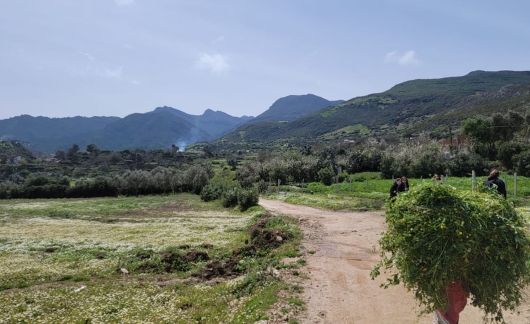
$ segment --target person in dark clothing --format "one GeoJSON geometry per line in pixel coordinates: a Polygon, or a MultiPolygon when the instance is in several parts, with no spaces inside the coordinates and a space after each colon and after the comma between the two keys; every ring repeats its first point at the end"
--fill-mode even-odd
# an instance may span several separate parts
{"type": "Polygon", "coordinates": [[[489,188],[495,188],[499,194],[500,194],[506,199],[507,197],[506,186],[503,180],[499,178],[500,173],[497,169],[493,169],[488,177],[486,182],[486,186],[489,188]]]}
{"type": "Polygon", "coordinates": [[[402,177],[397,177],[390,189],[390,198],[397,196],[398,193],[408,190],[408,180],[406,183],[404,182],[402,177]]]}
{"type": "Polygon", "coordinates": [[[409,189],[409,184],[408,180],[406,176],[403,176],[401,177],[403,189],[402,191],[408,191],[409,189]]]}

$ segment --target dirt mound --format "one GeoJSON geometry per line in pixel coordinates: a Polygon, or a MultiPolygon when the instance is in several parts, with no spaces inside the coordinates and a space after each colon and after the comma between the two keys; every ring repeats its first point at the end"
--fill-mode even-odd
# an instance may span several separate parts
{"type": "Polygon", "coordinates": [[[186,261],[191,262],[207,261],[210,259],[208,253],[204,251],[193,250],[187,252],[184,257],[186,261]]]}
{"type": "Polygon", "coordinates": [[[268,228],[267,225],[271,218],[269,214],[267,217],[260,219],[257,223],[252,226],[250,230],[251,244],[260,249],[265,249],[276,248],[283,244],[286,240],[287,241],[293,238],[290,233],[280,230],[281,229],[268,228]]]}
{"type": "Polygon", "coordinates": [[[252,257],[271,249],[276,248],[293,238],[291,234],[280,229],[269,228],[269,223],[275,216],[267,214],[261,218],[249,229],[250,235],[250,239],[245,246],[235,250],[226,260],[215,260],[209,263],[201,272],[196,275],[207,280],[217,277],[234,277],[239,275],[245,269],[241,269],[239,261],[246,257],[252,257]]]}
{"type": "Polygon", "coordinates": [[[189,250],[185,253],[180,249],[176,247],[169,247],[159,252],[149,249],[138,249],[134,251],[126,258],[120,262],[117,271],[122,273],[125,268],[128,272],[145,273],[167,273],[187,271],[192,268],[193,263],[208,261],[210,258],[208,253],[204,251],[193,249],[189,250]]]}

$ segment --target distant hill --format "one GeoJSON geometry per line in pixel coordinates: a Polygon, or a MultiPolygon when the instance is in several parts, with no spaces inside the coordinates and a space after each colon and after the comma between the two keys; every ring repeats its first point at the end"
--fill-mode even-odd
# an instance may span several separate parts
{"type": "Polygon", "coordinates": [[[272,121],[258,124],[245,124],[222,138],[220,142],[240,143],[263,142],[278,140],[289,140],[293,141],[351,139],[372,136],[394,138],[401,136],[411,136],[425,131],[429,132],[437,127],[459,126],[463,119],[481,114],[487,115],[512,109],[526,112],[530,107],[530,72],[501,71],[495,72],[475,71],[464,76],[436,79],[414,80],[401,83],[384,92],[352,99],[289,122],[272,121]]]}
{"type": "Polygon", "coordinates": [[[0,164],[9,163],[17,163],[20,158],[27,161],[34,159],[34,157],[21,143],[14,141],[0,141],[0,164]]]}
{"type": "Polygon", "coordinates": [[[131,114],[106,126],[101,132],[94,134],[90,141],[101,147],[108,149],[149,148],[159,148],[170,147],[173,143],[182,148],[192,143],[213,140],[251,119],[251,117],[235,117],[219,111],[207,110],[201,115],[191,115],[170,107],[160,107],[151,112],[131,114]]]}
{"type": "Polygon", "coordinates": [[[75,143],[83,147],[92,142],[102,149],[166,148],[174,144],[182,148],[192,143],[218,139],[215,143],[235,145],[256,143],[261,144],[277,141],[310,142],[356,140],[371,137],[382,138],[388,141],[416,135],[425,132],[430,133],[451,127],[455,130],[465,118],[480,115],[488,116],[496,112],[504,112],[511,109],[525,113],[530,110],[530,72],[502,71],[495,72],[475,71],[464,76],[435,79],[414,80],[401,83],[384,92],[354,98],[347,101],[332,101],[310,94],[280,98],[266,111],[257,117],[234,117],[220,111],[207,110],[201,115],[191,115],[170,107],[160,107],[150,112],[133,114],[123,118],[113,117],[82,117],[60,118],[35,117],[24,115],[0,121],[0,140],[13,139],[27,144],[30,149],[43,152],[53,152],[59,149],[65,149],[75,143]]]}
{"type": "Polygon", "coordinates": [[[344,100],[330,101],[318,96],[311,94],[304,95],[290,95],[277,100],[264,112],[252,120],[253,123],[267,121],[292,121],[320,110],[343,102],[344,100]]]}
{"type": "Polygon", "coordinates": [[[169,147],[173,144],[183,147],[194,142],[212,140],[235,128],[253,117],[235,117],[219,111],[207,110],[201,115],[191,115],[170,107],[160,107],[148,113],[134,113],[123,118],[113,117],[81,117],[59,118],[35,117],[24,115],[0,121],[0,139],[14,139],[25,142],[32,150],[50,153],[60,149],[65,149],[75,143],[82,147],[92,143],[103,149],[122,149],[141,148],[148,149],[169,147]]]}
{"type": "Polygon", "coordinates": [[[0,140],[16,140],[24,142],[33,150],[44,152],[52,152],[58,149],[63,149],[74,143],[80,144],[85,143],[86,138],[93,134],[101,131],[108,125],[118,120],[118,117],[75,117],[59,118],[37,117],[26,115],[22,115],[0,121],[0,140]]]}

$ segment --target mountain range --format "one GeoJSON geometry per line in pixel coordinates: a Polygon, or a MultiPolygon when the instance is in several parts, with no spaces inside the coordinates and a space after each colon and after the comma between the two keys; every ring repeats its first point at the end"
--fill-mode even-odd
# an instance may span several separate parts
{"type": "Polygon", "coordinates": [[[76,117],[60,118],[34,117],[27,115],[18,116],[0,121],[0,139],[11,139],[21,141],[32,150],[37,151],[51,153],[57,150],[64,150],[75,143],[83,147],[89,144],[96,144],[99,148],[115,150],[139,148],[146,149],[167,148],[174,144],[183,148],[190,143],[213,140],[240,125],[252,119],[252,117],[234,117],[220,111],[207,110],[201,115],[191,115],[170,107],[160,107],[150,112],[144,113],[134,113],[123,118],[115,117],[76,117]]]}
{"type": "Polygon", "coordinates": [[[217,144],[228,143],[232,145],[255,143],[268,143],[277,141],[312,142],[344,140],[356,140],[369,137],[384,138],[389,140],[412,136],[425,132],[430,133],[449,128],[457,129],[463,119],[478,115],[489,116],[496,112],[514,110],[526,113],[530,108],[530,71],[501,71],[495,72],[475,71],[463,76],[434,79],[419,79],[401,83],[384,92],[358,97],[345,101],[330,101],[312,94],[287,96],[277,100],[266,110],[256,117],[234,117],[220,111],[207,110],[201,115],[191,115],[172,107],[159,107],[150,112],[132,114],[125,117],[80,117],[58,118],[34,117],[26,115],[0,120],[0,139],[15,139],[23,142],[34,151],[49,152],[66,148],[75,143],[82,147],[92,143],[103,149],[166,148],[174,144],[182,148],[194,142],[213,141],[217,144]]]}
{"type": "Polygon", "coordinates": [[[289,122],[270,121],[245,124],[221,138],[218,143],[250,143],[283,140],[304,142],[349,139],[353,140],[365,137],[396,139],[447,128],[458,128],[463,119],[479,115],[489,116],[494,113],[514,110],[525,113],[530,109],[530,71],[501,71],[497,72],[475,71],[464,76],[435,79],[422,79],[403,82],[384,92],[354,98],[323,109],[289,122]]]}
{"type": "Polygon", "coordinates": [[[329,101],[325,99],[311,94],[297,96],[293,95],[278,99],[269,109],[255,118],[247,116],[235,117],[220,111],[215,111],[208,109],[201,115],[192,115],[171,107],[159,107],[147,113],[135,113],[122,118],[116,117],[73,117],[61,118],[35,117],[27,115],[18,116],[0,121],[0,139],[21,141],[28,147],[35,151],[50,153],[60,150],[64,150],[76,143],[82,147],[90,144],[95,144],[102,149],[116,150],[140,148],[145,149],[167,148],[172,145],[176,145],[183,149],[191,143],[214,140],[241,125],[255,121],[290,121],[343,101],[329,101]]]}

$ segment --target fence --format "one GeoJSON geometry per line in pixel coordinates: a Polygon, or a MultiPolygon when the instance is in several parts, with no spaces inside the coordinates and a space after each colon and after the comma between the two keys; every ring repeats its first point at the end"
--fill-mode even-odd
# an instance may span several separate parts
{"type": "MultiPolygon", "coordinates": [[[[505,182],[508,195],[512,195],[513,197],[517,197],[518,191],[518,177],[516,172],[512,176],[508,175],[504,177],[503,177],[505,182]],[[512,180],[513,185],[510,185],[510,180],[512,180]]],[[[473,169],[471,179],[471,187],[473,191],[477,190],[477,179],[475,171],[473,169]]]]}

